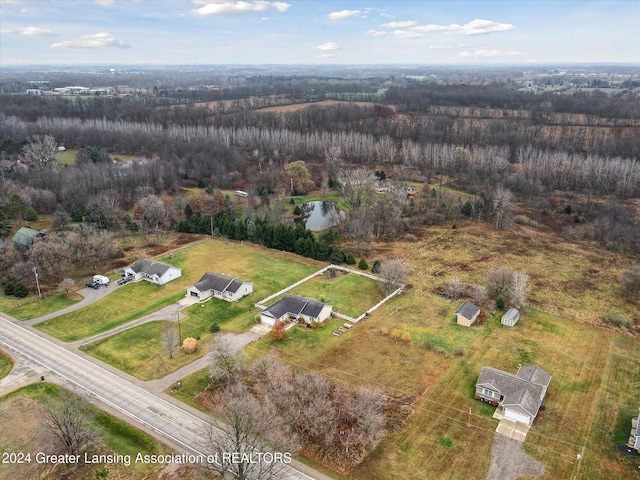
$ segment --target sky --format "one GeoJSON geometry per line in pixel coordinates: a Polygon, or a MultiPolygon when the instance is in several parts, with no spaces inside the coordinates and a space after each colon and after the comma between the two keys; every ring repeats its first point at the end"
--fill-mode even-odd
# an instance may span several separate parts
{"type": "Polygon", "coordinates": [[[0,65],[94,65],[154,64],[159,65],[221,64],[380,64],[483,65],[487,64],[640,63],[640,0],[533,0],[473,1],[411,0],[336,1],[298,0],[278,1],[256,0],[0,0],[0,65]]]}

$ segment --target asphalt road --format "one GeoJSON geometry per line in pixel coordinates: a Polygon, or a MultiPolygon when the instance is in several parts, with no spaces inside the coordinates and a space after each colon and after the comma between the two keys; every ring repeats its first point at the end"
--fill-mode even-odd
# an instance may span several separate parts
{"type": "MultiPolygon", "coordinates": [[[[119,377],[115,374],[4,318],[0,316],[0,345],[27,358],[75,385],[90,396],[114,409],[132,420],[134,424],[140,424],[193,454],[207,455],[199,441],[208,425],[205,421],[149,392],[119,377]]],[[[308,480],[314,478],[289,465],[284,465],[285,471],[279,474],[280,478],[308,480]]]]}

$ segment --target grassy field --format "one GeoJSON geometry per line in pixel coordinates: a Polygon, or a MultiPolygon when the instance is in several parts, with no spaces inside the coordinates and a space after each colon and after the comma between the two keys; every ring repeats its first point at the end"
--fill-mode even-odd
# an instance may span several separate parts
{"type": "Polygon", "coordinates": [[[13,361],[7,356],[0,352],[0,378],[7,376],[12,369],[13,367],[13,361]]]}
{"type": "MultiPolygon", "coordinates": [[[[36,451],[48,451],[49,446],[43,443],[40,416],[34,415],[39,403],[60,393],[61,387],[52,384],[42,383],[24,387],[0,398],[0,423],[3,427],[3,434],[0,439],[0,452],[32,452],[32,458],[36,451]]],[[[96,448],[134,457],[139,452],[145,455],[170,453],[168,449],[158,442],[134,428],[99,409],[90,407],[93,418],[91,425],[101,439],[101,445],[93,445],[96,448]]],[[[136,479],[157,478],[159,469],[157,464],[136,464],[132,462],[130,467],[118,464],[108,465],[108,478],[118,478],[123,480],[136,479]]],[[[13,465],[0,463],[0,478],[42,478],[37,470],[38,466],[33,464],[13,465]]],[[[94,478],[94,466],[81,466],[75,472],[64,478],[75,479],[94,478]]]]}
{"type": "Polygon", "coordinates": [[[60,294],[44,298],[41,301],[36,295],[21,299],[14,297],[7,296],[2,294],[0,297],[0,311],[4,312],[20,320],[26,320],[44,315],[52,312],[57,311],[77,303],[78,299],[69,298],[66,294],[60,294]]]}
{"type": "MultiPolygon", "coordinates": [[[[316,276],[286,293],[317,299],[332,305],[334,311],[356,318],[384,298],[376,281],[366,277],[354,274],[337,271],[336,276],[330,279],[326,275],[316,276]]],[[[274,302],[282,297],[278,297],[269,303],[274,302]]]]}

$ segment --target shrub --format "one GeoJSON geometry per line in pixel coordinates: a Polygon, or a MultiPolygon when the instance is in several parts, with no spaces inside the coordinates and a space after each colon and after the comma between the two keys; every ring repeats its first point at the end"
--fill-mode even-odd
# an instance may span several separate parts
{"type": "Polygon", "coordinates": [[[538,227],[539,223],[536,221],[525,215],[517,215],[513,218],[515,223],[529,226],[534,227],[538,227]]]}
{"type": "Polygon", "coordinates": [[[280,340],[284,339],[285,335],[285,331],[284,324],[285,323],[280,320],[276,320],[276,321],[272,328],[271,333],[272,337],[276,340],[280,340]]]}
{"type": "Polygon", "coordinates": [[[405,236],[405,240],[408,242],[414,243],[417,241],[417,237],[415,235],[411,234],[406,234],[405,236]]]}
{"type": "Polygon", "coordinates": [[[35,221],[38,219],[36,211],[31,207],[30,207],[24,212],[23,216],[25,220],[30,222],[35,221]]]}
{"type": "Polygon", "coordinates": [[[213,322],[210,328],[210,332],[212,333],[216,333],[220,331],[220,327],[217,323],[213,322]]]}
{"type": "Polygon", "coordinates": [[[8,282],[5,286],[4,291],[5,295],[9,296],[13,296],[14,294],[15,288],[15,284],[12,282],[8,282]]]}
{"type": "Polygon", "coordinates": [[[346,255],[346,263],[349,265],[355,265],[356,261],[356,260],[353,254],[350,253],[346,255]]]}
{"type": "Polygon", "coordinates": [[[391,334],[391,335],[395,341],[396,340],[398,339],[400,335],[399,331],[395,330],[393,330],[391,334]]]}
{"type": "Polygon", "coordinates": [[[372,272],[375,273],[380,273],[381,269],[381,263],[379,260],[375,260],[372,266],[372,272]]]}
{"type": "Polygon", "coordinates": [[[501,310],[503,310],[505,307],[505,300],[501,297],[497,297],[495,301],[496,307],[501,310]]]}
{"type": "Polygon", "coordinates": [[[323,302],[324,303],[326,299],[325,295],[320,295],[319,298],[320,302],[323,302]]]}
{"type": "Polygon", "coordinates": [[[411,341],[411,338],[409,334],[407,333],[406,333],[401,336],[402,340],[407,343],[411,341]]]}
{"type": "Polygon", "coordinates": [[[440,445],[446,448],[452,448],[454,444],[454,440],[448,437],[440,437],[438,441],[439,445],[440,445]]]}
{"type": "Polygon", "coordinates": [[[367,261],[363,258],[362,257],[358,264],[359,269],[363,270],[367,270],[368,269],[368,265],[367,261]]]}
{"type": "Polygon", "coordinates": [[[184,352],[187,354],[191,354],[195,352],[197,347],[197,340],[194,338],[189,337],[184,340],[183,345],[184,352]]]}
{"type": "Polygon", "coordinates": [[[621,312],[617,311],[613,311],[603,316],[602,319],[603,322],[620,328],[627,328],[633,325],[633,321],[626,316],[621,312]]]}
{"type": "Polygon", "coordinates": [[[389,331],[386,327],[384,327],[380,329],[380,333],[385,336],[388,335],[389,331]]]}
{"type": "Polygon", "coordinates": [[[629,268],[624,272],[621,278],[621,284],[623,292],[627,295],[631,296],[635,296],[640,295],[640,266],[636,265],[629,268]]]}
{"type": "Polygon", "coordinates": [[[18,282],[14,283],[10,282],[5,288],[5,294],[11,296],[19,298],[23,298],[28,296],[29,292],[27,288],[24,284],[18,282]]]}

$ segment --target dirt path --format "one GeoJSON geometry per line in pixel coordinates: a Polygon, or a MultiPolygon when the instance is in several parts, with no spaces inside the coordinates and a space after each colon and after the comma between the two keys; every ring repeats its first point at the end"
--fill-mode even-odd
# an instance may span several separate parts
{"type": "Polygon", "coordinates": [[[491,464],[488,475],[487,480],[515,480],[521,475],[540,476],[544,473],[545,469],[543,464],[526,454],[520,442],[498,433],[496,433],[493,440],[491,458],[491,464]]]}

